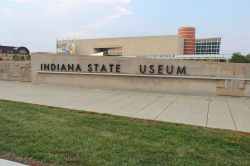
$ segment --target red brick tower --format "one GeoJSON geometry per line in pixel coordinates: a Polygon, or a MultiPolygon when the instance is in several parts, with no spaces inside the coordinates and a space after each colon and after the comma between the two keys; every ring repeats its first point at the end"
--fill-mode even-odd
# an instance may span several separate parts
{"type": "Polygon", "coordinates": [[[182,27],[180,28],[179,29],[179,37],[180,35],[183,39],[184,37],[184,54],[195,54],[195,27],[182,27]]]}

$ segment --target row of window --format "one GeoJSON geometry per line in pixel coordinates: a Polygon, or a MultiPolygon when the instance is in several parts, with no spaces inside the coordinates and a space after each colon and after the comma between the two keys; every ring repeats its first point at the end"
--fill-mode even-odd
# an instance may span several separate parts
{"type": "Polygon", "coordinates": [[[196,45],[221,45],[221,43],[219,42],[210,42],[206,43],[196,43],[196,45]]]}
{"type": "Polygon", "coordinates": [[[218,52],[221,50],[219,49],[196,49],[196,51],[203,52],[201,51],[208,52],[209,51],[218,52]]]}
{"type": "Polygon", "coordinates": [[[221,38],[209,38],[207,39],[196,39],[196,42],[221,42],[221,38]]]}
{"type": "Polygon", "coordinates": [[[220,52],[220,50],[218,49],[212,49],[210,50],[196,50],[196,54],[219,54],[220,52]]]}
{"type": "MultiPolygon", "coordinates": [[[[14,54],[14,51],[10,50],[8,50],[7,49],[6,54],[14,54]]],[[[3,52],[0,48],[0,54],[4,53],[3,52]]]]}
{"type": "Polygon", "coordinates": [[[208,52],[199,52],[195,54],[198,55],[208,55],[206,54],[213,55],[218,55],[220,53],[208,52]]]}
{"type": "Polygon", "coordinates": [[[203,46],[196,46],[196,49],[220,49],[220,46],[209,46],[211,47],[203,46]]]}

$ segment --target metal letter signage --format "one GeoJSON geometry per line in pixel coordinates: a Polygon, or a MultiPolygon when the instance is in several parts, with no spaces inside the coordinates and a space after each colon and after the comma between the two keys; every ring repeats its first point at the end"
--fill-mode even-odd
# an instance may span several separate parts
{"type": "MultiPolygon", "coordinates": [[[[89,64],[87,65],[85,70],[85,66],[83,66],[79,64],[65,64],[43,63],[45,64],[41,64],[40,69],[42,71],[61,72],[82,72],[84,71],[91,73],[122,73],[122,66],[119,64],[89,64]]],[[[184,66],[163,65],[162,65],[139,65],[138,68],[140,74],[145,75],[185,75],[187,74],[186,67],[184,66]]]]}

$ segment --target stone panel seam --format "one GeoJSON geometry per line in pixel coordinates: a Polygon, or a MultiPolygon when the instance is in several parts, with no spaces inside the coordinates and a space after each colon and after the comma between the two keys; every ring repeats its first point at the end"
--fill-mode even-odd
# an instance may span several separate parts
{"type": "MultiPolygon", "coordinates": [[[[80,107],[78,108],[84,107],[88,108],[90,106],[95,103],[99,103],[96,101],[92,101],[94,102],[89,102],[85,105],[78,106],[80,107]]],[[[112,95],[108,97],[111,98],[112,98],[119,95],[118,91],[117,93],[116,93],[112,95]]],[[[98,99],[102,101],[104,97],[105,100],[106,96],[102,96],[98,99]]],[[[97,95],[97,97],[98,97],[98,96],[97,95]]]]}
{"type": "Polygon", "coordinates": [[[89,98],[87,98],[91,100],[87,100],[86,105],[85,104],[81,104],[77,106],[77,108],[81,108],[92,104],[96,102],[97,101],[91,101],[93,100],[97,99],[95,98],[102,99],[106,97],[105,94],[106,96],[106,92],[102,92],[99,94],[97,94],[89,98]]]}
{"type": "Polygon", "coordinates": [[[158,101],[158,100],[164,96],[163,94],[161,97],[158,97],[154,100],[142,108],[138,111],[134,113],[131,115],[129,116],[132,117],[134,116],[145,109],[150,106],[154,103],[158,101]]]}
{"type": "MultiPolygon", "coordinates": [[[[105,104],[99,107],[101,108],[105,107],[109,105],[113,102],[118,102],[124,100],[124,98],[122,98],[111,102],[107,104],[105,104]]],[[[135,93],[133,94],[132,94],[126,97],[126,96],[124,97],[129,98],[136,95],[136,93],[135,93]]]]}
{"type": "Polygon", "coordinates": [[[145,96],[142,96],[137,99],[126,105],[122,107],[117,110],[112,111],[111,114],[123,109],[135,103],[143,98],[145,96]]]}
{"type": "Polygon", "coordinates": [[[241,98],[243,101],[243,103],[247,104],[246,105],[249,109],[250,111],[250,106],[245,100],[241,98]]]}
{"type": "Polygon", "coordinates": [[[208,109],[207,114],[206,127],[208,126],[209,117],[210,107],[210,102],[212,101],[210,96],[209,95],[208,104],[208,109]]]}
{"type": "Polygon", "coordinates": [[[237,131],[238,131],[235,120],[234,121],[233,115],[228,102],[227,97],[225,97],[225,98],[227,105],[229,111],[232,119],[233,121],[234,126],[236,130],[237,131]]]}
{"type": "Polygon", "coordinates": [[[173,100],[161,111],[160,112],[157,116],[156,114],[156,117],[153,119],[155,120],[166,110],[177,100],[180,96],[178,96],[173,100]]]}

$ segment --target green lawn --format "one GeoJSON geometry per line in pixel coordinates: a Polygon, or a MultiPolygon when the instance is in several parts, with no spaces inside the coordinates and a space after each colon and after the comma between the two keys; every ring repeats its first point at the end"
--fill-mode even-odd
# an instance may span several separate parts
{"type": "Polygon", "coordinates": [[[161,165],[250,165],[250,134],[238,133],[227,131],[209,129],[184,125],[134,119],[98,114],[94,114],[64,109],[33,105],[15,102],[0,101],[0,158],[11,158],[16,160],[20,159],[25,162],[34,161],[40,163],[56,165],[161,165]]]}

